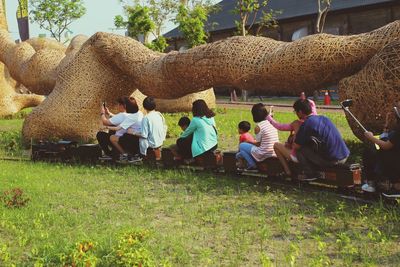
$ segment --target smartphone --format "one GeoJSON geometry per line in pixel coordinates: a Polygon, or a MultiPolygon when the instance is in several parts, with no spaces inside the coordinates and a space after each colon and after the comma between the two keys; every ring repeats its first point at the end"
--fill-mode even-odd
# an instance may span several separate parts
{"type": "Polygon", "coordinates": [[[103,102],[102,104],[105,110],[106,106],[106,102],[103,102]]]}

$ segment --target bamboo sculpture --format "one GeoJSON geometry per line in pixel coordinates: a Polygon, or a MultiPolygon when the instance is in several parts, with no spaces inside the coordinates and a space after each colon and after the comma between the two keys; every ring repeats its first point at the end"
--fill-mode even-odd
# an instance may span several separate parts
{"type": "MultiPolygon", "coordinates": [[[[40,104],[45,98],[42,96],[31,94],[21,94],[16,92],[17,83],[11,79],[7,69],[4,66],[4,64],[0,63],[0,117],[11,115],[19,111],[24,108],[36,106],[40,104]]],[[[8,28],[6,19],[4,15],[4,9],[3,4],[0,0],[0,29],[7,30],[8,28]]]]}
{"type": "MultiPolygon", "coordinates": [[[[354,104],[351,110],[363,123],[366,128],[373,130],[376,134],[383,130],[383,122],[385,122],[386,114],[390,113],[390,123],[394,126],[395,120],[393,110],[393,106],[398,106],[400,109],[400,40],[396,40],[385,47],[376,54],[365,66],[360,72],[350,77],[342,79],[339,85],[340,99],[355,99],[354,104]]],[[[351,117],[347,117],[354,134],[361,139],[363,138],[363,131],[351,117]]]]}
{"type": "MultiPolygon", "coordinates": [[[[213,86],[232,86],[248,90],[260,90],[265,92],[298,93],[302,91],[311,92],[327,84],[337,82],[344,78],[355,74],[365,67],[367,63],[387,45],[394,42],[400,35],[400,22],[397,21],[372,32],[353,36],[336,36],[324,34],[309,36],[291,43],[281,42],[261,37],[235,37],[198,47],[179,53],[160,54],[152,51],[132,39],[107,33],[97,33],[84,43],[79,51],[57,74],[55,87],[44,103],[34,110],[24,123],[23,132],[25,139],[32,138],[39,139],[53,137],[76,139],[86,139],[93,137],[98,128],[98,110],[102,100],[111,101],[119,96],[130,94],[138,87],[143,94],[159,98],[178,98],[188,94],[202,91],[213,86]]],[[[35,54],[30,57],[15,53],[14,65],[3,51],[11,53],[14,49],[6,39],[5,32],[0,32],[0,60],[17,69],[32,64],[35,54]]],[[[51,84],[48,73],[46,79],[36,79],[34,84],[30,82],[28,87],[42,88],[51,84]]],[[[364,120],[374,118],[380,110],[373,110],[364,120]]],[[[374,82],[377,87],[386,82],[378,76],[374,82]]],[[[381,103],[390,106],[394,98],[381,103]]],[[[21,81],[25,86],[24,77],[20,76],[21,81]]],[[[342,86],[341,91],[349,90],[342,86]]],[[[373,99],[376,93],[370,92],[373,99]]],[[[356,90],[362,91],[363,87],[356,90]]]]}

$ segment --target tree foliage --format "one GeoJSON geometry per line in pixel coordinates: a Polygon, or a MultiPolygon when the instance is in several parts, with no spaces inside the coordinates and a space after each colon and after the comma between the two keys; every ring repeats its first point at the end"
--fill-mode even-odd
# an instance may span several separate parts
{"type": "Polygon", "coordinates": [[[176,17],[176,21],[179,25],[177,26],[182,33],[190,48],[198,45],[205,44],[207,39],[207,35],[204,27],[207,20],[208,14],[206,8],[200,5],[196,5],[191,11],[186,5],[182,4],[179,7],[178,13],[176,17]]]}
{"type": "Polygon", "coordinates": [[[86,9],[83,4],[83,0],[31,0],[30,2],[31,12],[30,10],[31,18],[32,22],[38,23],[39,27],[46,30],[50,32],[52,37],[53,37],[60,42],[62,38],[62,34],[69,29],[70,24],[74,21],[82,17],[86,13],[86,9]]]}
{"type": "Polygon", "coordinates": [[[145,45],[150,49],[154,51],[163,52],[165,51],[165,50],[168,46],[167,40],[163,36],[159,36],[159,37],[155,39],[151,42],[145,45]]]}
{"type": "Polygon", "coordinates": [[[269,0],[237,0],[236,7],[234,13],[239,15],[240,19],[237,21],[235,21],[237,27],[240,35],[246,36],[251,29],[252,29],[254,25],[257,25],[257,29],[254,31],[257,36],[263,28],[269,28],[277,26],[276,16],[282,12],[280,11],[275,11],[270,9],[266,12],[269,0]],[[257,21],[258,16],[261,11],[261,15],[257,21]]]}
{"type": "Polygon", "coordinates": [[[125,6],[124,8],[127,15],[126,21],[120,14],[114,18],[114,23],[117,28],[126,28],[129,36],[133,38],[138,39],[139,35],[143,35],[146,43],[147,43],[148,34],[155,28],[154,22],[150,19],[150,10],[148,7],[140,5],[133,6],[125,6]]]}
{"type": "Polygon", "coordinates": [[[148,27],[145,32],[141,30],[140,34],[152,34],[156,38],[151,43],[147,42],[145,44],[150,48],[157,51],[163,51],[167,46],[166,40],[161,34],[164,26],[167,22],[172,21],[178,24],[178,27],[182,32],[190,47],[205,43],[207,39],[207,35],[204,29],[205,23],[209,14],[215,11],[215,5],[212,4],[212,0],[134,0],[132,1],[124,0],[119,1],[125,5],[124,7],[128,17],[126,20],[121,16],[116,16],[114,22],[117,28],[128,28],[129,33],[129,25],[128,23],[130,14],[128,8],[133,9],[138,7],[147,9],[146,22],[151,19],[151,22],[146,25],[153,24],[150,31],[148,27]]]}

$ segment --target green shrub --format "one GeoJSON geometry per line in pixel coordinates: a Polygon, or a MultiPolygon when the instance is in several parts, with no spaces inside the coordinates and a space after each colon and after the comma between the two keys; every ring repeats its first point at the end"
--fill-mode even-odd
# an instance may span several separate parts
{"type": "Polygon", "coordinates": [[[0,132],[0,149],[4,151],[7,154],[14,155],[19,152],[23,149],[23,144],[21,135],[20,131],[9,131],[7,132],[0,132]]]}
{"type": "Polygon", "coordinates": [[[98,261],[98,259],[95,254],[95,245],[93,242],[89,241],[84,241],[77,243],[73,246],[68,254],[62,254],[61,257],[62,266],[84,267],[88,267],[95,266],[98,261]]]}
{"type": "Polygon", "coordinates": [[[146,248],[146,242],[149,236],[149,230],[134,230],[124,234],[119,238],[118,243],[114,251],[115,251],[114,256],[112,260],[111,265],[124,266],[139,266],[143,267],[150,266],[155,266],[152,256],[151,252],[146,248]]]}

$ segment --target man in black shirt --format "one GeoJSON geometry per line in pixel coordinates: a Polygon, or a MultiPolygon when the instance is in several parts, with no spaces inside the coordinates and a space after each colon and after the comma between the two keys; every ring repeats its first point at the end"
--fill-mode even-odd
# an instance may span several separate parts
{"type": "MultiPolygon", "coordinates": [[[[398,182],[400,179],[400,115],[396,107],[395,112],[397,123],[394,129],[390,131],[386,140],[375,138],[371,132],[365,132],[365,138],[380,147],[373,161],[364,158],[364,164],[367,171],[368,180],[368,184],[362,186],[363,190],[369,192],[374,192],[375,188],[373,187],[371,182],[386,180],[393,182],[398,182]]],[[[383,193],[384,196],[389,197],[400,197],[400,190],[391,191],[383,193]]]]}

